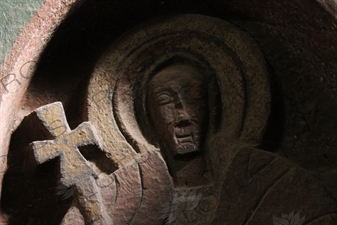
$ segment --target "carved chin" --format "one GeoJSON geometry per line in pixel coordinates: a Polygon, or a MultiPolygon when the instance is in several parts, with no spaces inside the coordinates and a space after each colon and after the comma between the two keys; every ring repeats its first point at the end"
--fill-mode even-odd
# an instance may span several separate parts
{"type": "Polygon", "coordinates": [[[179,144],[175,149],[175,153],[178,154],[182,155],[185,154],[197,151],[199,151],[199,149],[197,145],[193,143],[182,143],[184,144],[179,144]]]}

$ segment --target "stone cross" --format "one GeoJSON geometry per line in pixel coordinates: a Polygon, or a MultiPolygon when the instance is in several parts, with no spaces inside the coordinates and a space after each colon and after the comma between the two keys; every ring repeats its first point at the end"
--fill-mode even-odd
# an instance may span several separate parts
{"type": "Polygon", "coordinates": [[[53,140],[36,141],[32,143],[36,160],[39,164],[47,161],[59,156],[61,165],[61,172],[62,176],[61,181],[64,185],[69,186],[75,185],[80,179],[82,179],[87,176],[96,175],[86,160],[79,151],[77,147],[92,144],[98,144],[98,139],[93,128],[89,122],[85,122],[79,125],[75,130],[71,130],[67,122],[62,104],[59,101],[54,103],[40,107],[35,111],[37,116],[50,133],[55,139],[53,140]]]}
{"type": "Polygon", "coordinates": [[[44,126],[39,126],[34,123],[35,126],[38,126],[37,130],[42,131],[49,132],[54,139],[53,140],[35,141],[32,144],[36,161],[40,164],[57,157],[60,157],[61,181],[65,186],[69,187],[74,185],[77,187],[79,204],[81,204],[84,209],[84,216],[87,223],[98,225],[103,225],[111,224],[110,218],[107,215],[102,203],[102,197],[98,189],[95,178],[96,174],[90,166],[87,161],[80,152],[78,147],[93,144],[99,145],[100,142],[93,126],[88,122],[84,122],[75,129],[71,130],[67,122],[64,110],[61,102],[57,102],[40,107],[35,110],[33,114],[40,122],[39,124],[44,126]]]}

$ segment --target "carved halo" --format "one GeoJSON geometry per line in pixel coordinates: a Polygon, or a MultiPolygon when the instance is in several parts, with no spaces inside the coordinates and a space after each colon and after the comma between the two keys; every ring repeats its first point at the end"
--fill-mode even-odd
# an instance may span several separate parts
{"type": "Polygon", "coordinates": [[[270,98],[268,76],[263,56],[252,38],[229,23],[218,19],[199,15],[179,15],[147,23],[138,27],[119,38],[106,52],[97,63],[90,81],[88,97],[88,117],[101,135],[106,149],[114,149],[112,158],[118,162],[125,158],[133,156],[135,152],[143,152],[157,149],[151,139],[151,129],[150,122],[147,118],[146,101],[146,91],[148,82],[155,73],[162,68],[172,63],[181,63],[191,65],[204,75],[207,82],[209,99],[209,127],[208,134],[233,139],[253,145],[257,145],[260,141],[268,118],[270,98]]]}

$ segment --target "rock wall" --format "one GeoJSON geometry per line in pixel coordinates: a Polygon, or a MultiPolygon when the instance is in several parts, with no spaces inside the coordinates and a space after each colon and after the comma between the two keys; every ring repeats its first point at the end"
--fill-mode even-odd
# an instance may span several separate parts
{"type": "Polygon", "coordinates": [[[15,41],[17,37],[24,27],[41,6],[45,0],[2,0],[0,3],[0,13],[1,11],[0,18],[0,64],[2,64],[6,55],[9,51],[15,41]]]}

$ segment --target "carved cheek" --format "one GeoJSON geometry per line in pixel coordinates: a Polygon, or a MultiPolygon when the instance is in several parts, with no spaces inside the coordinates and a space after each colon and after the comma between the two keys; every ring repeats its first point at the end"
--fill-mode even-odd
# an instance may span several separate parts
{"type": "Polygon", "coordinates": [[[163,105],[157,108],[160,119],[161,117],[161,123],[162,121],[163,125],[167,125],[170,124],[175,121],[175,110],[173,106],[173,104],[165,104],[167,105],[163,105]]]}
{"type": "Polygon", "coordinates": [[[185,111],[189,118],[197,118],[199,122],[200,121],[203,119],[204,111],[203,112],[204,108],[203,108],[200,103],[188,103],[190,104],[185,104],[185,111]]]}
{"type": "Polygon", "coordinates": [[[158,134],[159,134],[161,139],[171,148],[173,147],[172,145],[174,141],[173,140],[173,126],[172,122],[174,122],[174,108],[168,104],[167,105],[163,105],[159,107],[155,108],[155,115],[154,120],[157,130],[158,134]]]}

